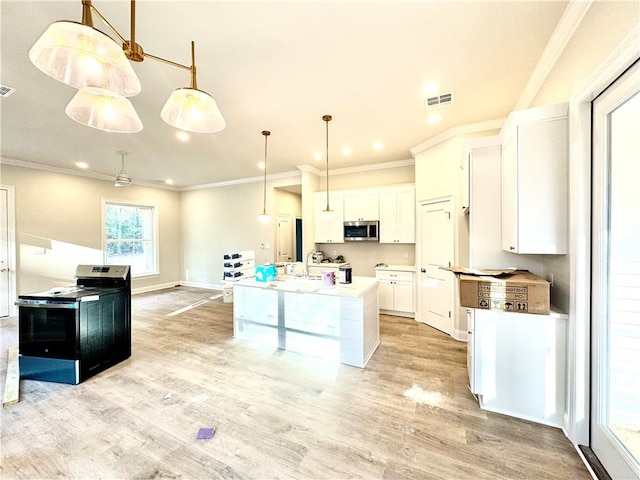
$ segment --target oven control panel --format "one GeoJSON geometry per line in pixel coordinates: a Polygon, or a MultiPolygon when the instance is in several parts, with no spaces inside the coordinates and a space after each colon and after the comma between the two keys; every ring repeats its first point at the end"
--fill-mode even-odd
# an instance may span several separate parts
{"type": "Polygon", "coordinates": [[[129,272],[130,266],[128,265],[78,265],[76,269],[75,276],[77,278],[115,278],[126,279],[129,272]]]}

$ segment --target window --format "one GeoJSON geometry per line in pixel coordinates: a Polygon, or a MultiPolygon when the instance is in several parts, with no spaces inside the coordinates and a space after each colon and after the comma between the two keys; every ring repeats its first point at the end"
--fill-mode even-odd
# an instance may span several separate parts
{"type": "Polygon", "coordinates": [[[157,273],[157,243],[155,206],[119,203],[108,201],[104,203],[105,263],[114,265],[130,265],[132,275],[137,276],[157,273]]]}

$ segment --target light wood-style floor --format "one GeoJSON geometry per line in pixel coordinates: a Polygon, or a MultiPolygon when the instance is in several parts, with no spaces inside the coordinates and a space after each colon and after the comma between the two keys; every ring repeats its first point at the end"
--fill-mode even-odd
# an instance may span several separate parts
{"type": "MultiPolygon", "coordinates": [[[[577,453],[560,430],[481,410],[467,388],[466,345],[411,319],[381,315],[381,344],[365,370],[287,352],[267,350],[232,338],[232,305],[210,297],[218,292],[182,287],[133,297],[133,357],[77,386],[21,380],[21,401],[1,410],[1,478],[105,478],[344,479],[590,479],[577,453]],[[216,427],[214,439],[196,440],[200,427],[216,427]],[[208,301],[177,316],[167,314],[202,300],[208,301]]],[[[4,385],[7,347],[16,341],[16,318],[0,320],[2,347],[2,389],[4,385]]]]}

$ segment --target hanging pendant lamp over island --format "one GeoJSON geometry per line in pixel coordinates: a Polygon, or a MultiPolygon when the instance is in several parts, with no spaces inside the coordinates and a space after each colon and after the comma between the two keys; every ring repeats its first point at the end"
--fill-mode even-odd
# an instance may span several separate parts
{"type": "Polygon", "coordinates": [[[265,224],[271,222],[271,217],[266,211],[266,188],[267,166],[267,140],[270,132],[265,130],[261,132],[265,139],[264,154],[264,171],[263,194],[263,211],[258,215],[257,220],[261,223],[265,224]]]}
{"type": "Polygon", "coordinates": [[[334,212],[330,209],[329,196],[329,155],[328,124],[332,119],[332,115],[325,115],[321,119],[325,121],[326,141],[326,209],[322,212],[324,216],[328,218],[332,217],[334,212]]]}
{"type": "Polygon", "coordinates": [[[135,0],[131,0],[130,40],[125,39],[92,4],[92,0],[82,0],[82,22],[58,21],[51,24],[29,51],[29,58],[36,67],[54,79],[79,90],[65,109],[65,113],[73,120],[90,127],[109,132],[124,133],[135,133],[142,130],[143,125],[128,97],[136,95],[141,91],[141,84],[129,61],[141,62],[147,57],[189,71],[191,76],[190,86],[176,89],[171,95],[162,109],[161,118],[170,125],[181,130],[197,133],[212,133],[221,131],[226,127],[226,123],[214,99],[207,93],[197,88],[195,58],[195,43],[191,41],[191,66],[183,65],[145,52],[135,40],[135,0]],[[109,36],[93,27],[92,13],[96,13],[105,24],[120,40],[122,47],[109,36]]]}

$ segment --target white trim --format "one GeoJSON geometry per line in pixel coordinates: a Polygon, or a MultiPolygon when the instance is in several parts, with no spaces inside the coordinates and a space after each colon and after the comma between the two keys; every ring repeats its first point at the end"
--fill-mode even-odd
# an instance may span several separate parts
{"type": "MultiPolygon", "coordinates": [[[[252,183],[262,183],[264,180],[264,175],[259,176],[248,177],[213,183],[197,185],[179,188],[179,191],[190,191],[213,188],[217,188],[252,183]]],[[[301,173],[293,171],[267,175],[267,181],[271,180],[291,178],[299,178],[300,174],[301,173]]]]}
{"type": "Polygon", "coordinates": [[[156,291],[177,287],[182,285],[182,282],[177,281],[175,282],[169,282],[162,284],[158,284],[147,286],[132,288],[132,294],[138,294],[156,291]]]}
{"type": "Polygon", "coordinates": [[[565,428],[569,439],[575,444],[589,445],[589,389],[590,337],[589,333],[590,303],[590,259],[591,157],[591,101],[619,76],[625,70],[640,57],[640,26],[633,30],[617,48],[603,61],[583,87],[571,98],[569,111],[570,131],[569,165],[570,215],[570,255],[569,259],[570,275],[570,301],[567,343],[567,398],[568,420],[565,428]]]}
{"type": "Polygon", "coordinates": [[[528,108],[544,83],[553,67],[571,39],[592,4],[594,0],[571,0],[567,6],[557,26],[549,40],[532,73],[526,85],[514,107],[514,110],[518,110],[528,108]]]}
{"type": "Polygon", "coordinates": [[[17,312],[15,301],[17,297],[17,276],[18,270],[16,261],[16,241],[15,218],[15,186],[0,184],[0,189],[7,190],[7,225],[8,229],[7,236],[7,247],[8,251],[7,266],[9,269],[9,296],[10,300],[9,307],[9,316],[15,316],[17,312]]]}
{"type": "Polygon", "coordinates": [[[452,138],[461,135],[483,132],[489,130],[498,130],[502,128],[505,118],[497,119],[456,126],[440,134],[435,136],[424,142],[410,149],[410,152],[414,158],[418,154],[452,138]]]}
{"type": "MultiPolygon", "coordinates": [[[[206,289],[223,291],[223,284],[215,284],[200,282],[181,281],[179,285],[190,287],[206,289]]],[[[227,282],[227,284],[233,285],[233,282],[227,282]]]]}

